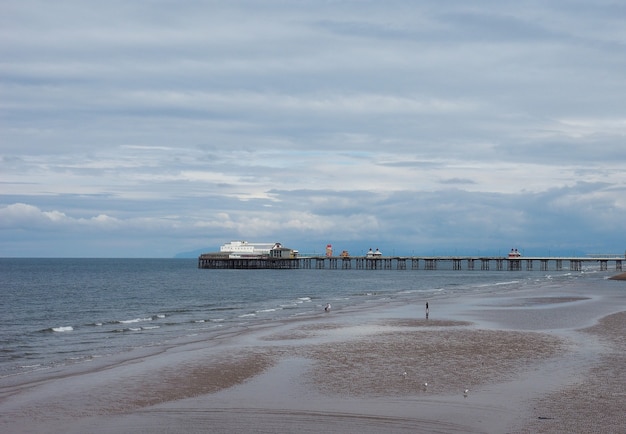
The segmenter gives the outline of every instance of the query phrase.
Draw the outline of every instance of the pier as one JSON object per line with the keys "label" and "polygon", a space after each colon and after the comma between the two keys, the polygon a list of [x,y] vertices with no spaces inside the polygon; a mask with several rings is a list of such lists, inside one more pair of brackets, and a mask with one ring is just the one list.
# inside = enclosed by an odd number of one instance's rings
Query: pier
{"label": "pier", "polygon": [[227,255],[211,254],[201,254],[198,259],[198,268],[203,269],[278,269],[381,270],[435,270],[439,269],[456,270],[533,271],[561,271],[565,270],[576,271],[582,271],[584,266],[598,266],[600,271],[607,271],[611,269],[622,271],[626,256],[570,257],[495,257],[473,256],[380,256],[376,257],[360,256],[317,256],[277,257],[264,256],[232,258]]}

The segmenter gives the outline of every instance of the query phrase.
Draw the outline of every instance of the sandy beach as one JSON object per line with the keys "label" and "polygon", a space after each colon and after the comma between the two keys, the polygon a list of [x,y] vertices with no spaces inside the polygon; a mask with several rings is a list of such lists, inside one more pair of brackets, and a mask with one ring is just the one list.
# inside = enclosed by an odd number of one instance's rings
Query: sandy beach
{"label": "sandy beach", "polygon": [[95,359],[88,363],[21,377],[5,377],[0,384],[0,431],[4,433],[65,433],[278,432],[396,433],[410,432],[463,433],[558,433],[623,432],[626,428],[625,403],[626,365],[626,319],[624,290],[600,297],[581,290],[538,294],[522,290],[502,296],[432,301],[430,319],[424,318],[421,299],[410,305],[379,305],[357,310],[321,312],[319,316],[288,321],[178,342],[156,349],[144,348],[115,359]]}

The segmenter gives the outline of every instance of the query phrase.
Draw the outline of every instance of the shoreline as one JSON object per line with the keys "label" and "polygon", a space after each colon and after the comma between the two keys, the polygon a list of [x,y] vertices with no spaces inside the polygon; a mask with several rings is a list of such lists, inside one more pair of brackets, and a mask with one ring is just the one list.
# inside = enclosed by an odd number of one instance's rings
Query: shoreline
{"label": "shoreline", "polygon": [[622,273],[609,277],[610,280],[626,281],[626,272]]}
{"label": "shoreline", "polygon": [[[130,431],[149,432],[248,432],[257,431],[290,432],[432,432],[567,432],[612,431],[626,426],[621,412],[619,395],[626,376],[625,312],[614,312],[614,298],[625,301],[620,294],[586,295],[584,289],[558,288],[545,292],[522,289],[509,294],[491,294],[431,301],[430,319],[420,318],[423,308],[421,304],[374,306],[271,324],[170,346],[157,351],[141,350],[119,363],[95,361],[92,366],[66,367],[53,376],[43,373],[21,381],[0,382],[0,430],[4,433],[31,432],[106,433]],[[596,378],[617,379],[613,381],[591,381]]]}

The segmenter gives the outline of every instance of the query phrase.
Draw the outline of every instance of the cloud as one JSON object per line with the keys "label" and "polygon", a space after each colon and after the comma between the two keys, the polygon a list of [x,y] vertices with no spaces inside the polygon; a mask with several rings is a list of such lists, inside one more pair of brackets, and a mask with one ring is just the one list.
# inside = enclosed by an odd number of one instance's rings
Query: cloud
{"label": "cloud", "polygon": [[67,216],[65,213],[57,210],[43,211],[35,206],[23,203],[15,203],[0,208],[0,229],[25,229],[32,230],[61,229],[87,227],[98,230],[115,227],[120,222],[116,219],[102,214],[89,218],[75,218]]}
{"label": "cloud", "polygon": [[0,109],[3,121],[0,127],[0,255],[95,255],[167,256],[239,238],[280,241],[305,251],[335,241],[358,251],[371,243],[396,252],[473,249],[496,250],[524,245],[537,249],[624,250],[614,228],[623,225],[626,149],[623,145],[626,122],[626,58],[617,54],[623,52],[625,7],[613,2],[526,2],[523,6],[490,0],[461,3],[393,0],[385,3],[344,1],[291,3],[280,1],[96,2],[5,1],[0,19]]}
{"label": "cloud", "polygon": [[442,184],[448,184],[452,185],[457,184],[475,184],[474,180],[469,179],[459,178],[448,178],[450,179],[445,179],[438,181]]}

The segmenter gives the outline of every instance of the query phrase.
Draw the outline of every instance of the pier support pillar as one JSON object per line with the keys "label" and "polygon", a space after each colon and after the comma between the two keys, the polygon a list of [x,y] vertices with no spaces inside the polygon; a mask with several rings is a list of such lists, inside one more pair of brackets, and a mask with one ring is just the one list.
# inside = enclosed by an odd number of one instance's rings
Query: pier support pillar
{"label": "pier support pillar", "polygon": [[413,258],[412,257],[411,262],[412,263],[411,268],[414,270],[418,270],[419,268],[419,259],[417,258]]}
{"label": "pier support pillar", "polygon": [[540,262],[540,270],[543,271],[548,271],[548,259],[541,259]]}
{"label": "pier support pillar", "polygon": [[489,259],[481,258],[481,270],[489,270]]}
{"label": "pier support pillar", "polygon": [[508,270],[511,271],[521,271],[521,260],[519,259],[509,259],[508,262]]}
{"label": "pier support pillar", "polygon": [[437,259],[425,259],[425,269],[428,270],[436,270],[437,268]]}

